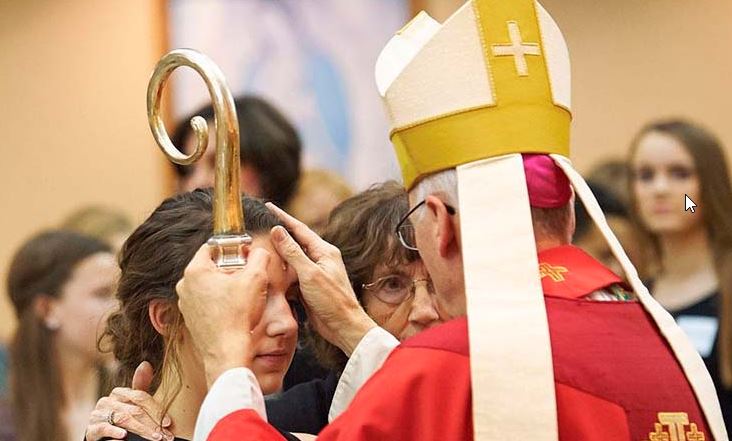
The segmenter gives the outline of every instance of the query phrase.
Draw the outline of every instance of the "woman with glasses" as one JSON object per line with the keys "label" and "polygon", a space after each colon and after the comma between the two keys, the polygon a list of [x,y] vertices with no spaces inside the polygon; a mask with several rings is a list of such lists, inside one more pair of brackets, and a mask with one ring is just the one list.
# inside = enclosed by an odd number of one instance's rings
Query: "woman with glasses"
{"label": "woman with glasses", "polygon": [[[339,248],[356,296],[376,323],[400,340],[408,338],[423,330],[440,323],[440,315],[434,302],[434,292],[432,284],[415,248],[401,244],[400,237],[409,245],[412,238],[410,224],[402,221],[408,212],[408,199],[403,187],[393,180],[376,186],[345,201],[332,212],[328,225],[323,235],[323,239]],[[313,332],[312,339],[322,363],[333,370],[342,370],[347,360],[346,355]],[[399,225],[405,225],[399,229],[399,235],[395,234]]]}
{"label": "woman with glasses", "polygon": [[[402,222],[408,212],[408,199],[403,187],[393,180],[373,187],[345,201],[333,210],[323,235],[324,239],[339,248],[355,293],[367,312],[377,324],[401,341],[442,322],[434,300],[434,289],[413,245],[408,221]],[[267,416],[270,423],[284,431],[317,434],[328,422],[328,416],[339,379],[348,359],[345,354],[312,331],[309,338],[321,363],[332,371],[326,379],[298,384],[280,395],[266,397]],[[134,422],[122,427],[131,431],[145,425],[150,420],[133,415],[118,420]],[[97,423],[87,434],[87,441],[100,439],[97,433],[111,433]],[[98,414],[110,414],[110,400],[101,400],[96,410]],[[137,403],[126,403],[144,410],[154,402],[149,396]],[[149,427],[154,432],[158,427]],[[395,234],[399,224],[399,235]]]}

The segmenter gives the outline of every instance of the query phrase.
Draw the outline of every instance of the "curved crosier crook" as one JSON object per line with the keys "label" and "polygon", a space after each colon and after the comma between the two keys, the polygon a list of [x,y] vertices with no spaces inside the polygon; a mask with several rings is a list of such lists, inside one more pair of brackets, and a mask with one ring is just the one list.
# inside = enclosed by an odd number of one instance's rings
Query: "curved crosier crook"
{"label": "curved crosier crook", "polygon": [[193,164],[202,156],[208,146],[208,124],[201,116],[194,116],[190,122],[197,139],[197,144],[193,153],[186,155],[173,145],[166,132],[160,111],[163,88],[171,73],[179,66],[187,66],[198,72],[205,82],[211,96],[214,110],[216,134],[216,164],[213,209],[213,235],[208,242],[214,250],[214,255],[217,266],[221,268],[234,268],[243,267],[246,262],[246,248],[251,244],[252,238],[246,233],[240,191],[239,125],[233,100],[222,72],[216,64],[205,55],[190,49],[176,49],[163,56],[157,64],[149,82],[147,94],[148,121],[154,137],[159,147],[172,162],[183,165]]}

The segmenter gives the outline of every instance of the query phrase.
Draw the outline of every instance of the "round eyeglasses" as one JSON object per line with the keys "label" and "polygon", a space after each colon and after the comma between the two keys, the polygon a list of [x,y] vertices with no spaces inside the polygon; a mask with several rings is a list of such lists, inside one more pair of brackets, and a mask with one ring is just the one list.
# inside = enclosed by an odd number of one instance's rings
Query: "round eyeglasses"
{"label": "round eyeglasses", "polygon": [[415,293],[417,284],[421,283],[425,283],[427,291],[431,294],[435,292],[430,278],[421,278],[413,279],[407,276],[395,274],[379,278],[376,281],[362,285],[362,288],[373,293],[376,298],[385,303],[393,305],[399,305],[410,297]]}
{"label": "round eyeglasses", "polygon": [[[414,231],[414,227],[409,218],[415,211],[426,203],[426,199],[422,201],[413,207],[399,222],[396,227],[395,231],[402,246],[410,250],[419,251],[416,245],[416,241]],[[456,209],[450,205],[443,202],[447,212],[450,216],[456,215]]]}

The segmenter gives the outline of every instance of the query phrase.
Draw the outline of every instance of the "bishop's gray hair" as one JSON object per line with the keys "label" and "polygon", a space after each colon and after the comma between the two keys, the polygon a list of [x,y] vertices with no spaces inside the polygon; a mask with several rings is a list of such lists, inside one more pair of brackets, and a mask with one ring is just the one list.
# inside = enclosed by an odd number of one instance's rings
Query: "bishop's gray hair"
{"label": "bishop's gray hair", "polygon": [[[414,200],[418,203],[425,199],[428,195],[438,195],[444,198],[444,202],[457,208],[459,199],[458,196],[457,175],[456,168],[441,171],[428,176],[420,181],[410,192],[413,196]],[[414,213],[420,217],[421,214]]]}
{"label": "bishop's gray hair", "polygon": [[[572,200],[563,207],[555,208],[541,208],[531,207],[532,221],[535,232],[544,237],[553,237],[565,240],[568,231],[574,231],[574,213]],[[457,172],[454,168],[432,174],[420,181],[410,192],[415,202],[419,203],[430,195],[438,195],[448,204],[456,208],[459,206]],[[419,220],[424,214],[425,210],[419,210],[414,215]]]}

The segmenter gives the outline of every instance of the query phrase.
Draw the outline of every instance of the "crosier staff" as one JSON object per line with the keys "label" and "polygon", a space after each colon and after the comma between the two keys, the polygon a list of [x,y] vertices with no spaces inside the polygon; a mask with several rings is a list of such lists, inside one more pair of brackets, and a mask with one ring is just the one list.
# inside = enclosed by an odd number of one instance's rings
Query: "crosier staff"
{"label": "crosier staff", "polygon": [[246,249],[250,246],[252,239],[245,229],[240,189],[239,125],[232,96],[221,70],[209,57],[190,49],[176,49],[163,56],[157,64],[149,82],[147,94],[148,121],[153,135],[158,145],[167,157],[176,164],[189,165],[200,159],[208,146],[208,125],[204,118],[197,116],[193,117],[190,122],[197,139],[196,149],[189,155],[183,154],[171,141],[167,134],[160,113],[163,88],[171,73],[179,66],[186,66],[193,69],[201,75],[211,96],[215,115],[214,121],[216,130],[216,166],[214,187],[213,218],[213,235],[207,243],[214,249],[213,253],[216,265],[220,268],[234,269],[243,267],[246,263]]}

